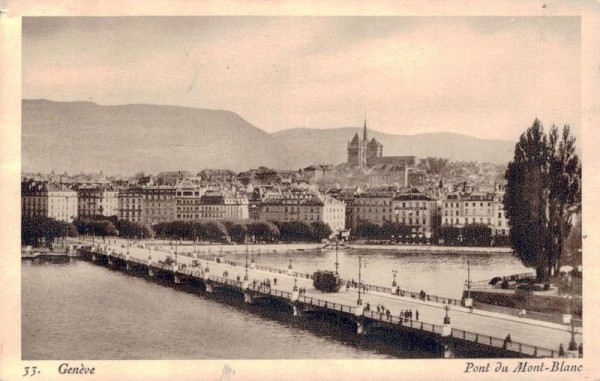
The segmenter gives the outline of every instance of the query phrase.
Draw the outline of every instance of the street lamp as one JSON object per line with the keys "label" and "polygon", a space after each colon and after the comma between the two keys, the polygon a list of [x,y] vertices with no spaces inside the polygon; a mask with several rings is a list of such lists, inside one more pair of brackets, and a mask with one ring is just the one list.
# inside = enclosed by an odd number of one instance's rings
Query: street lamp
{"label": "street lamp", "polygon": [[471,261],[467,260],[467,270],[468,274],[467,283],[467,298],[471,299],[470,292],[471,285],[470,274],[470,262]]}
{"label": "street lamp", "polygon": [[297,277],[294,277],[294,285],[293,289],[294,293],[296,291],[298,291],[297,282]]}
{"label": "street lamp", "polygon": [[450,306],[447,305],[444,307],[446,314],[444,318],[444,324],[450,324],[450,317],[448,315],[448,311],[450,310]]}
{"label": "street lamp", "polygon": [[288,269],[291,270],[293,269],[292,264],[292,258],[289,258],[289,262]]}
{"label": "street lamp", "polygon": [[392,270],[393,278],[392,287],[396,287],[397,285],[396,278],[398,271],[396,270]]}
{"label": "street lamp", "polygon": [[335,273],[338,274],[339,274],[338,271],[339,264],[338,259],[338,242],[336,239],[335,255],[336,253],[335,269]]}
{"label": "street lamp", "polygon": [[362,283],[361,282],[361,277],[362,259],[360,255],[359,258],[359,275],[358,280],[359,278],[358,285],[358,294],[357,305],[360,306],[362,305],[361,292]]}
{"label": "street lamp", "polygon": [[577,349],[577,345],[575,341],[574,321],[573,317],[575,309],[574,300],[574,285],[575,265],[575,261],[573,261],[573,267],[571,271],[571,304],[570,302],[571,308],[571,322],[570,320],[571,326],[571,340],[569,343],[568,350],[571,351],[576,351]]}
{"label": "street lamp", "polygon": [[248,271],[248,248],[246,244],[245,259],[245,272],[244,281],[248,281],[249,280]]}

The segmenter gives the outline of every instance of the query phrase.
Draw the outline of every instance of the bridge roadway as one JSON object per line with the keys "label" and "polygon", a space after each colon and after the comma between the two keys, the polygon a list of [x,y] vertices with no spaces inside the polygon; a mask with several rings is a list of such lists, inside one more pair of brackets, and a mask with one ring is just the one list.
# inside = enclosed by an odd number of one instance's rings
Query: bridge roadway
{"label": "bridge roadway", "polygon": [[[451,306],[448,313],[453,328],[503,339],[509,334],[513,342],[531,345],[558,351],[560,344],[567,350],[571,337],[570,326],[511,316],[474,309],[472,313],[470,309],[459,306]],[[398,317],[401,311],[411,309],[415,319],[415,312],[419,310],[419,320],[431,324],[441,325],[446,313],[444,304],[391,294],[370,291],[360,295],[364,306],[368,302],[372,310],[376,310],[377,305],[382,304],[394,316]],[[311,279],[296,277],[297,286],[305,288],[307,297],[314,297],[328,302],[356,306],[358,297],[358,291],[355,287],[347,290],[345,286],[337,293],[322,293],[314,288]],[[118,253],[127,254],[141,260],[147,260],[150,254],[153,262],[163,261],[169,256],[174,258],[173,253],[135,246],[124,248],[130,241],[112,239],[105,244]],[[268,271],[248,268],[249,280],[260,282],[271,279],[271,289],[292,292],[294,285],[294,277],[286,274],[275,274]],[[243,280],[245,273],[244,264],[234,266],[205,259],[198,260],[202,268],[210,267],[210,275],[222,277],[224,272],[228,272],[228,279],[236,280],[238,275]],[[176,257],[179,264],[185,264],[189,269],[194,258],[181,253]],[[576,328],[575,341],[579,344],[582,339],[582,328]],[[91,241],[80,243],[89,245]],[[276,286],[273,279],[277,279]]]}

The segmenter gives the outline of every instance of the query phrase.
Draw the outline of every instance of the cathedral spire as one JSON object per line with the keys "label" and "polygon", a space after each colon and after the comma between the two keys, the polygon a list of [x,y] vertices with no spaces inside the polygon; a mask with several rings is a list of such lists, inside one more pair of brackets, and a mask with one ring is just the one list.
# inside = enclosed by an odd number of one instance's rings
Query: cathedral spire
{"label": "cathedral spire", "polygon": [[366,112],[365,114],[364,124],[363,133],[363,140],[368,140],[367,135],[367,127]]}

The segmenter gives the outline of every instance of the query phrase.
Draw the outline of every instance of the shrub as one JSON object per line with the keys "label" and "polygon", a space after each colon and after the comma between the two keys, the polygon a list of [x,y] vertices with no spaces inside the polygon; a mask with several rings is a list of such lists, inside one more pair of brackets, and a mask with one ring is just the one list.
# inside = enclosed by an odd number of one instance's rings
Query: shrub
{"label": "shrub", "polygon": [[538,291],[542,291],[543,289],[541,286],[533,284],[522,284],[517,287],[517,290],[522,290],[528,292]]}
{"label": "shrub", "polygon": [[550,289],[550,285],[549,283],[545,283],[543,287],[544,291],[548,291]]}
{"label": "shrub", "polygon": [[509,287],[509,285],[508,281],[504,280],[503,280],[500,287],[503,289],[508,289]]}
{"label": "shrub", "polygon": [[494,286],[503,279],[500,277],[495,277],[491,279],[489,283],[490,285]]}

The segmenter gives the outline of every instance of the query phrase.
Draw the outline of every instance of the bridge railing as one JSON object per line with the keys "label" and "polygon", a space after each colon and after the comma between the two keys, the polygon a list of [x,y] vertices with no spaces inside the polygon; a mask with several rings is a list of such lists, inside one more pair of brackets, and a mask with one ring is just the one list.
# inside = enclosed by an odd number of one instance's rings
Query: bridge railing
{"label": "bridge railing", "polygon": [[227,285],[233,286],[241,288],[243,287],[243,282],[241,282],[236,280],[230,279],[223,277],[215,276],[211,275],[210,277],[209,275],[209,281],[210,280]]}
{"label": "bridge railing", "polygon": [[314,306],[321,307],[333,310],[354,314],[357,308],[352,306],[346,305],[339,303],[335,303],[327,301],[312,297],[301,295],[303,296],[299,296],[298,300],[303,302],[304,304],[308,304]]}
{"label": "bridge railing", "polygon": [[375,320],[386,323],[394,324],[421,330],[434,333],[442,334],[442,326],[429,323],[425,322],[393,315],[389,315],[371,310],[364,312],[364,316],[368,317]]}
{"label": "bridge railing", "polygon": [[[285,275],[289,275],[288,269],[280,269],[267,266],[259,265],[254,264],[254,268],[256,269],[273,273]],[[313,279],[313,275],[311,274],[294,271],[292,271],[291,276],[301,277],[299,278]],[[236,267],[245,267],[244,263],[228,260],[221,260],[221,263],[227,264]],[[216,258],[210,258],[210,260],[216,261]]]}
{"label": "bridge railing", "polygon": [[451,328],[451,335],[452,337],[497,348],[500,348],[530,356],[537,357],[557,357],[558,352],[551,349],[511,341],[507,343],[504,339],[462,330],[454,328]]}
{"label": "bridge railing", "polygon": [[[527,310],[523,316],[522,313],[523,309],[517,309],[509,307],[495,305],[474,301],[473,306],[480,310],[504,314],[514,316],[543,321],[555,323],[562,324],[563,320],[562,315],[556,314],[551,314]],[[582,319],[573,319],[575,327],[582,327]]]}
{"label": "bridge railing", "polygon": [[[365,288],[369,291],[373,291],[391,294],[403,297],[410,297],[415,299],[419,299],[429,301],[445,304],[459,306],[462,304],[462,300],[446,297],[442,297],[434,295],[429,294],[425,294],[425,299],[421,298],[420,292],[410,291],[399,288],[396,291],[396,288],[385,287],[363,283],[362,283]],[[343,281],[344,283],[348,283],[348,281]],[[354,285],[357,285],[355,281]]]}

